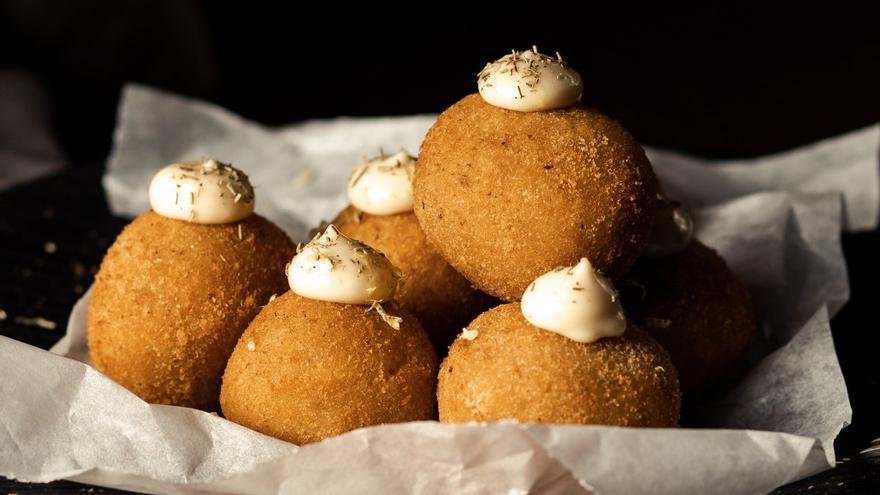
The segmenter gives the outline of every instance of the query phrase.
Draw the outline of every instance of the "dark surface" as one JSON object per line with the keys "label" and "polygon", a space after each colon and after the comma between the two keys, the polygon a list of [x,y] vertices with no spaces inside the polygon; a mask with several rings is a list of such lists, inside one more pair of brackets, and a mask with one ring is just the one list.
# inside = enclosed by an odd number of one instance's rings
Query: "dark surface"
{"label": "dark surface", "polygon": [[[475,88],[475,74],[489,61],[513,48],[524,49],[534,44],[550,52],[558,50],[582,73],[586,87],[584,101],[618,119],[643,143],[714,157],[746,157],[779,151],[880,121],[880,42],[876,12],[808,12],[805,6],[775,17],[764,9],[756,12],[710,10],[701,18],[658,9],[608,16],[590,5],[566,11],[562,18],[543,23],[537,11],[513,7],[482,16],[471,9],[415,14],[358,13],[355,20],[339,19],[339,6],[328,4],[326,12],[306,12],[293,3],[289,12],[265,5],[181,0],[56,2],[52,0],[0,0],[0,69],[26,70],[42,80],[53,107],[51,126],[70,159],[69,171],[0,194],[0,285],[1,333],[46,349],[61,336],[71,306],[89,284],[104,252],[126,222],[108,214],[100,184],[101,165],[109,150],[119,92],[124,81],[136,81],[214,101],[249,118],[271,125],[317,117],[437,112]],[[781,489],[777,493],[880,493],[880,467],[857,454],[880,435],[880,376],[876,365],[880,335],[875,329],[880,232],[843,235],[843,245],[851,275],[852,301],[831,321],[835,342],[854,408],[853,424],[835,442],[841,466]],[[21,484],[0,479],[0,493],[122,493],[65,482],[42,485]]]}

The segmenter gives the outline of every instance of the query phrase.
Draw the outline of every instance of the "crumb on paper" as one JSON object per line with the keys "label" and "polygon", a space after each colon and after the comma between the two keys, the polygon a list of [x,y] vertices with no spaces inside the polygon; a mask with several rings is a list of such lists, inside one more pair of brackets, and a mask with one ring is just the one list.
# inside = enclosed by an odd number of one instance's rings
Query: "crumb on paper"
{"label": "crumb on paper", "polygon": [[461,334],[460,333],[460,338],[471,341],[478,337],[478,331],[476,330],[471,330],[465,327],[464,329],[463,327]]}
{"label": "crumb on paper", "polygon": [[57,323],[51,320],[41,317],[16,317],[15,320],[16,323],[27,326],[36,326],[48,330],[53,330],[57,328]]}
{"label": "crumb on paper", "polygon": [[301,189],[314,183],[316,176],[314,170],[308,168],[303,170],[293,178],[292,183],[293,187],[297,189]]}

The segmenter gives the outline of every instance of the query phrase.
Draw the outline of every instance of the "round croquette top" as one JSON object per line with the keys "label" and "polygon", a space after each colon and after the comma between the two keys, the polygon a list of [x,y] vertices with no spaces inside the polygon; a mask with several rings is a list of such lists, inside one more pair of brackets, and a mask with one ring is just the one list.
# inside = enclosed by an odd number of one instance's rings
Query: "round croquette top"
{"label": "round croquette top", "polygon": [[383,423],[436,419],[435,387],[438,362],[427,336],[416,319],[391,303],[387,305],[389,313],[401,318],[400,329],[392,329],[373,311],[367,311],[364,306],[333,303],[305,298],[289,291],[269,303],[252,322],[239,341],[225,371],[220,399],[224,415],[230,420],[266,434],[299,444],[313,442],[357,428]]}
{"label": "round croquette top", "polygon": [[519,112],[493,107],[474,94],[463,98],[440,115],[422,145],[414,179],[414,210],[429,241],[452,265],[480,289],[507,300],[518,300],[532,280],[557,266],[573,265],[586,256],[599,271],[612,278],[623,274],[641,252],[648,238],[659,191],[653,171],[641,147],[620,124],[596,111],[579,104],[569,108],[539,112]]}
{"label": "round croquette top", "polygon": [[697,240],[693,240],[682,253],[661,258],[640,258],[628,276],[641,287],[633,297],[624,300],[626,311],[630,318],[639,323],[668,350],[680,373],[682,388],[687,392],[700,392],[717,383],[730,374],[743,359],[752,340],[758,332],[758,324],[749,292],[717,253]]}
{"label": "round croquette top", "polygon": [[537,328],[523,319],[518,303],[508,303],[487,311],[468,326],[469,335],[455,341],[441,366],[438,389],[440,419],[445,422],[486,421],[510,418],[525,422],[536,422],[668,427],[678,425],[680,396],[676,371],[664,349],[643,331],[631,324],[622,337],[606,338],[593,343],[579,343],[557,334]]}
{"label": "round croquette top", "polygon": [[203,225],[167,218],[150,211],[141,215],[125,228],[108,251],[97,274],[88,311],[88,336],[90,355],[95,367],[147,401],[207,409],[216,407],[222,371],[236,341],[263,304],[274,294],[286,290],[283,268],[295,249],[286,235],[269,221],[255,214],[236,224]]}

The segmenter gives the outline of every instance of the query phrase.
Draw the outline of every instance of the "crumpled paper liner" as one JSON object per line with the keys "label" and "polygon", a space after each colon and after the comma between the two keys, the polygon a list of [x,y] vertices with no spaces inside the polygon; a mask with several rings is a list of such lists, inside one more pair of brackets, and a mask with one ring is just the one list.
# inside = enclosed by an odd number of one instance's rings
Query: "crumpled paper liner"
{"label": "crumpled paper liner", "polygon": [[[65,358],[1,337],[0,345],[0,475],[36,482],[61,478],[152,493],[484,493],[759,493],[833,466],[833,439],[850,420],[851,410],[827,321],[848,299],[848,283],[839,241],[840,229],[872,228],[877,224],[879,126],[874,127],[752,163],[760,172],[732,163],[696,168],[694,159],[655,150],[649,151],[667,192],[694,207],[698,238],[719,251],[753,292],[764,330],[752,363],[731,388],[700,408],[699,429],[647,429],[594,426],[529,425],[510,422],[458,425],[421,422],[371,427],[302,447],[275,440],[200,410],[147,404],[88,366],[85,330],[88,293],[73,309],[66,336],[52,350]],[[402,143],[413,153],[433,117],[333,120],[269,130],[244,121],[216,107],[133,86],[127,90],[105,186],[115,212],[133,214],[145,207],[145,189],[152,172],[166,162],[212,156],[246,167],[258,189],[258,209],[297,236],[344,205],[344,179],[358,159],[381,145],[390,151]],[[849,180],[838,182],[834,170],[846,171]],[[826,180],[810,179],[821,172]]]}
{"label": "crumpled paper liner", "polygon": [[[353,167],[365,156],[377,156],[380,148],[392,152],[402,147],[415,155],[436,114],[387,118],[341,118],[310,121],[272,130],[245,120],[215,105],[166,93],[138,85],[129,85],[123,92],[113,150],[104,184],[113,213],[132,217],[149,208],[146,186],[157,169],[173,161],[216,157],[246,169],[257,188],[257,210],[280,224],[298,240],[304,239],[317,220],[330,220],[347,203],[343,187]],[[846,205],[845,224],[846,230],[867,230],[878,224],[880,184],[865,172],[877,164],[878,126],[874,126],[788,152],[747,160],[703,160],[673,152],[649,147],[645,149],[668,195],[692,208],[708,206],[762,191],[819,192],[839,191]]]}

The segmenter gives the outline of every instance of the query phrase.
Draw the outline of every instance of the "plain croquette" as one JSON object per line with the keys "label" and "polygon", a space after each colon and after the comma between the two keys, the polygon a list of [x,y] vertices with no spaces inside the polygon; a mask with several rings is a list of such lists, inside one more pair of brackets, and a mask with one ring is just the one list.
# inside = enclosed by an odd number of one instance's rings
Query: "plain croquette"
{"label": "plain croquette", "polygon": [[685,392],[699,393],[715,385],[732,373],[743,360],[750,344],[758,332],[758,326],[749,292],[728,267],[724,260],[712,249],[694,239],[683,252],[662,258],[640,258],[628,276],[638,287],[637,296],[623,299],[628,316],[638,322],[668,350],[679,371],[682,387]]}
{"label": "plain croquette", "polygon": [[283,270],[295,249],[288,237],[271,222],[255,214],[239,222],[220,225],[204,225],[163,217],[151,211],[141,215],[125,228],[108,251],[97,274],[88,311],[88,341],[91,359],[96,368],[148,402],[217,410],[222,372],[238,338],[262,306],[274,294],[283,292],[287,285]]}
{"label": "plain croquette", "polygon": [[569,108],[536,112],[518,112],[491,106],[476,94],[465,97],[442,113],[422,143],[414,178],[414,211],[429,241],[454,268],[484,291],[508,301],[517,300],[536,277],[556,267],[573,265],[582,257],[587,257],[599,271],[612,278],[626,273],[647,242],[656,206],[658,187],[653,171],[641,147],[620,124],[600,113],[579,104]]}
{"label": "plain croquette", "polygon": [[441,422],[453,423],[513,419],[521,422],[659,427],[678,426],[681,399],[676,371],[666,351],[646,333],[631,324],[621,337],[607,338],[591,343],[579,343],[558,334],[537,328],[526,321],[517,302],[496,307],[481,315],[467,327],[476,336],[471,340],[460,337],[454,342],[441,366],[438,388],[439,417]]}
{"label": "plain croquette", "polygon": [[308,299],[289,291],[271,302],[261,311],[241,337],[226,367],[220,398],[223,413],[227,419],[265,434],[298,444],[314,442],[358,428],[379,424],[434,419],[437,415],[435,394],[438,358],[418,320],[389,302],[384,305],[386,312],[402,318],[399,331],[388,325],[375,310],[368,310],[368,306],[348,305]]}
{"label": "plain croquette", "polygon": [[497,304],[497,300],[476,289],[431,247],[412,212],[389,215],[372,215],[350,206],[340,212],[333,223],[343,234],[365,243],[382,252],[404,274],[395,298],[404,310],[414,314],[428,333],[439,354],[445,355],[448,346],[463,327],[483,311]]}

